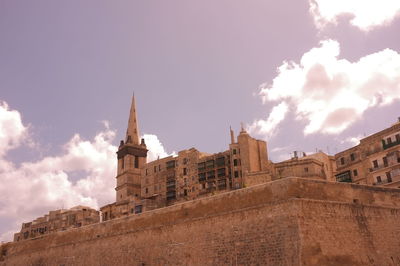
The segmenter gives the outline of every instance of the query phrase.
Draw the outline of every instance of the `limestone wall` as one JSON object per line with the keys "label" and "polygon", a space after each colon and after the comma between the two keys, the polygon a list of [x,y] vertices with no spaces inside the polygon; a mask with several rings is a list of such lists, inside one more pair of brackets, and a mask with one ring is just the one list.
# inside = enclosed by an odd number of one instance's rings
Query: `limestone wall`
{"label": "limestone wall", "polygon": [[3,245],[0,252],[0,265],[190,265],[219,265],[223,264],[236,265],[264,264],[271,265],[398,265],[400,250],[400,235],[399,220],[400,190],[368,187],[356,185],[331,183],[321,181],[289,178],[252,187],[180,204],[128,217],[48,235],[39,238]]}

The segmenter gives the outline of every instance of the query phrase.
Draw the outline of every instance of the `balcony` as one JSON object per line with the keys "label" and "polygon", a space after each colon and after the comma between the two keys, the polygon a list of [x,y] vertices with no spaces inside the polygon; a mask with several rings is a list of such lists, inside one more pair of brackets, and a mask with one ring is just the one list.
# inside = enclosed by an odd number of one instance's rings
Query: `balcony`
{"label": "balcony", "polygon": [[382,145],[384,150],[385,150],[400,144],[400,139],[395,141],[394,141],[390,143],[386,143],[383,139],[382,141]]}

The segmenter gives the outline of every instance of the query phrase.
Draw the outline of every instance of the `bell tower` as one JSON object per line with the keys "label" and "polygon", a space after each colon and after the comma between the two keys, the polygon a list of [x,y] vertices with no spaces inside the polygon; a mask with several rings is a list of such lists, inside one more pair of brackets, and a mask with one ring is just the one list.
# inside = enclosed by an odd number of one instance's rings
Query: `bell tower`
{"label": "bell tower", "polygon": [[146,163],[147,149],[143,138],[139,143],[139,134],[136,110],[135,98],[133,94],[128,124],[125,141],[121,140],[117,153],[118,163],[117,173],[116,180],[117,178],[116,195],[116,201],[117,203],[128,199],[129,197],[134,196],[139,197],[141,194],[141,169]]}

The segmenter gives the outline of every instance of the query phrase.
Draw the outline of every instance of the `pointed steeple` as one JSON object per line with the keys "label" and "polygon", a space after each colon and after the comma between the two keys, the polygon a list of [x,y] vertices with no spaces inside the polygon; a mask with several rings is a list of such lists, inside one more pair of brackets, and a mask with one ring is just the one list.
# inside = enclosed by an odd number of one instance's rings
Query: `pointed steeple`
{"label": "pointed steeple", "polygon": [[126,138],[125,143],[129,143],[138,145],[140,144],[139,139],[139,134],[137,118],[136,110],[136,106],[134,94],[133,93],[132,98],[130,113],[127,130],[126,134]]}

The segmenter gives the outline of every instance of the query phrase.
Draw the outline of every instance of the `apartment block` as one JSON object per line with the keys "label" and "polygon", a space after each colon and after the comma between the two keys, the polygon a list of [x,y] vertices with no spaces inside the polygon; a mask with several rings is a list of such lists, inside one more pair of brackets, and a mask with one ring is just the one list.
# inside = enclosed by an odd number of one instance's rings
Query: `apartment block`
{"label": "apartment block", "polygon": [[25,239],[34,238],[46,234],[59,231],[64,231],[73,228],[77,228],[83,226],[100,222],[100,216],[99,211],[93,209],[85,206],[77,206],[67,210],[62,209],[53,211],[50,211],[47,215],[38,218],[31,222],[23,223],[21,230],[19,233],[14,234],[14,241],[20,241]]}
{"label": "apartment block", "polygon": [[336,154],[335,157],[337,168],[336,180],[340,182],[353,182],[359,184],[363,184],[379,186],[400,188],[400,117],[399,121],[388,128],[360,140],[360,143],[356,146]]}

